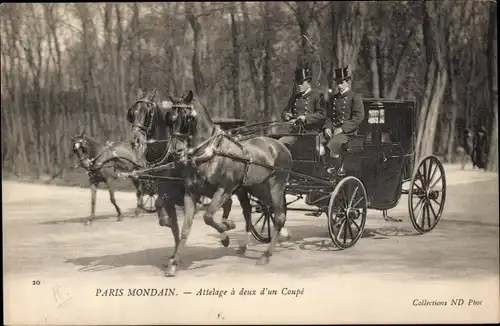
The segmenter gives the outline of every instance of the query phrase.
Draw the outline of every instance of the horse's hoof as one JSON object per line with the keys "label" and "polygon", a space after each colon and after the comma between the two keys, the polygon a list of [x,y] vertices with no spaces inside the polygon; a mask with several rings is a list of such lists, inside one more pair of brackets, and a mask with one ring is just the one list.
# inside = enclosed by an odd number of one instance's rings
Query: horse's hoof
{"label": "horse's hoof", "polygon": [[174,264],[171,264],[167,269],[165,272],[165,276],[168,277],[174,277],[176,273],[176,267],[178,267]]}
{"label": "horse's hoof", "polygon": [[230,220],[223,220],[222,223],[227,227],[227,231],[231,230],[236,228],[236,226],[234,222]]}
{"label": "horse's hoof", "polygon": [[242,255],[246,252],[247,248],[247,246],[243,244],[242,244],[236,249],[236,253]]}
{"label": "horse's hoof", "polygon": [[264,255],[261,256],[257,262],[257,265],[267,265],[269,263],[270,259],[270,257],[264,254]]}
{"label": "horse's hoof", "polygon": [[92,224],[93,219],[89,219],[85,221],[84,224],[85,225],[87,226]]}
{"label": "horse's hoof", "polygon": [[143,212],[142,209],[138,208],[136,208],[135,211],[135,216],[136,218],[141,217],[143,216]]}
{"label": "horse's hoof", "polygon": [[121,215],[118,215],[117,220],[119,222],[123,221],[124,219],[123,215],[119,214]]}
{"label": "horse's hoof", "polygon": [[227,236],[223,239],[221,239],[221,242],[224,247],[228,247],[230,243],[230,241],[229,236]]}
{"label": "horse's hoof", "polygon": [[288,231],[289,230],[283,227],[280,231],[279,233],[279,237],[283,240],[286,241],[290,239],[291,237]]}
{"label": "horse's hoof", "polygon": [[159,218],[159,225],[163,227],[171,227],[169,220],[165,218]]}

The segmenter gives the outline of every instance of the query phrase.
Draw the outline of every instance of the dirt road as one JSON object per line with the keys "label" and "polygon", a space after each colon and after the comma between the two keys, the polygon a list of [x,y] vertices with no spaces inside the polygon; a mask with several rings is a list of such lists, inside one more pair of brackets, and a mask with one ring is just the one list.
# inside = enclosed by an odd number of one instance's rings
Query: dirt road
{"label": "dirt road", "polygon": [[[124,222],[116,222],[115,212],[105,191],[99,191],[97,206],[98,219],[92,226],[84,226],[82,222],[89,215],[90,190],[8,182],[3,181],[3,199],[4,297],[7,324],[129,323],[286,323],[315,322],[338,323],[452,321],[498,321],[499,291],[499,224],[497,175],[470,171],[460,171],[450,167],[447,172],[449,185],[445,212],[439,225],[429,234],[417,235],[408,218],[406,197],[390,212],[391,216],[403,218],[401,223],[384,222],[381,212],[369,211],[365,233],[355,247],[344,251],[335,251],[328,236],[326,217],[305,216],[302,212],[291,212],[286,219],[292,238],[280,244],[269,266],[256,266],[256,261],[266,245],[253,243],[244,257],[235,253],[236,241],[243,236],[244,225],[240,208],[235,204],[230,217],[237,224],[236,230],[230,232],[231,244],[229,248],[222,248],[215,232],[204,224],[200,215],[196,218],[181,267],[176,278],[164,278],[162,268],[174,248],[170,230],[159,226],[155,214],[147,214],[140,218],[133,218],[134,193],[121,193],[117,195],[118,204],[127,212]],[[174,289],[174,295],[152,296],[128,296],[129,290],[135,288]]]}

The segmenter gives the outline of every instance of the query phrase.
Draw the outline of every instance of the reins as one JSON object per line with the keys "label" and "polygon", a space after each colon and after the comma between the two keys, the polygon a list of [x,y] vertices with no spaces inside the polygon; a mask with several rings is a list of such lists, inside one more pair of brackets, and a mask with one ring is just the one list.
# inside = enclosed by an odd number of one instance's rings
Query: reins
{"label": "reins", "polygon": [[[90,172],[95,171],[107,166],[105,164],[111,161],[120,160],[124,160],[134,165],[134,167],[142,167],[142,166],[133,161],[128,158],[117,155],[115,148],[113,148],[117,142],[106,141],[106,143],[104,144],[88,136],[86,136],[88,140],[83,139],[86,143],[89,139],[90,140],[96,143],[100,146],[104,146],[104,149],[97,154],[96,156],[92,157],[83,158],[79,158],[79,164],[75,167],[81,167]],[[113,157],[102,162],[96,165],[96,161],[108,150],[110,150]],[[87,160],[88,159],[90,163],[89,169],[82,165],[82,161]],[[127,142],[121,141],[117,143],[125,143]]]}

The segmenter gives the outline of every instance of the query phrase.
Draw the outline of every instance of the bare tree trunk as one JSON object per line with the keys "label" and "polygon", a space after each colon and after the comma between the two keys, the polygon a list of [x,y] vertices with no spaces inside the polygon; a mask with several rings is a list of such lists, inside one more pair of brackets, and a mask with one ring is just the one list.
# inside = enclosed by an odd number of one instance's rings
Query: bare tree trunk
{"label": "bare tree trunk", "polygon": [[232,60],[232,84],[233,96],[234,112],[235,118],[241,118],[242,112],[241,113],[240,94],[240,88],[239,84],[240,76],[240,46],[238,40],[238,36],[237,23],[235,20],[236,6],[233,2],[230,6],[231,10],[230,14],[231,18],[231,25],[232,47],[233,53]]}
{"label": "bare tree trunk", "polygon": [[[118,63],[118,77],[119,101],[121,101],[121,108],[127,107],[127,97],[125,85],[126,76],[125,73],[125,66],[124,68],[125,61],[123,53],[124,42],[123,35],[124,29],[122,19],[122,13],[120,8],[121,4],[115,4],[115,10],[117,22],[117,29],[116,33],[117,39],[116,56]],[[118,113],[121,113],[118,107]]]}
{"label": "bare tree trunk", "polygon": [[448,76],[447,68],[442,47],[444,46],[444,34],[442,22],[437,21],[443,18],[439,15],[443,10],[443,3],[428,2],[424,0],[423,7],[423,20],[424,42],[426,47],[427,57],[430,62],[428,66],[427,83],[426,90],[422,103],[419,122],[419,130],[417,140],[416,157],[420,159],[425,156],[433,154],[434,148],[434,139],[436,131],[437,120],[440,112],[440,108],[446,87]]}
{"label": "bare tree trunk", "polygon": [[456,128],[456,123],[458,112],[458,100],[457,91],[455,70],[453,58],[453,54],[452,47],[449,41],[449,32],[446,38],[447,44],[447,62],[448,66],[450,87],[451,95],[451,112],[450,127],[447,145],[446,154],[446,161],[451,164],[455,150]]}
{"label": "bare tree trunk", "polygon": [[[387,80],[386,89],[388,93],[385,94],[386,97],[390,99],[395,99],[397,96],[401,85],[406,75],[406,65],[409,54],[413,46],[414,33],[413,26],[405,42],[404,47],[402,51],[400,56],[398,57],[396,67],[396,71],[394,77]],[[391,79],[392,83],[388,84]]]}
{"label": "bare tree trunk", "polygon": [[[340,1],[331,5],[330,9],[330,13],[332,20],[332,25],[335,46],[333,55],[335,56],[334,63],[337,67],[342,67],[349,66],[351,73],[355,73],[358,56],[362,38],[364,34],[364,28],[367,3],[361,2],[348,2]],[[350,19],[345,19],[345,17],[350,17]]]}
{"label": "bare tree trunk", "polygon": [[271,110],[271,106],[270,89],[272,81],[271,63],[272,51],[271,29],[272,9],[272,2],[264,2],[264,21],[263,25],[264,31],[264,50],[263,79],[264,105],[264,113],[268,118],[272,114]]}
{"label": "bare tree trunk", "polygon": [[488,73],[490,89],[490,103],[493,114],[492,131],[490,134],[490,143],[489,145],[487,170],[490,171],[498,172],[498,76],[497,53],[497,2],[490,4],[489,28],[488,33],[488,50],[489,66]]}
{"label": "bare tree trunk", "polygon": [[380,83],[379,77],[378,62],[377,64],[378,58],[377,47],[375,43],[371,40],[370,41],[370,64],[371,80],[372,96],[375,98],[381,98]]}
{"label": "bare tree trunk", "polygon": [[258,113],[257,119],[260,119],[263,115],[262,98],[262,94],[260,82],[259,73],[255,63],[255,58],[252,50],[249,45],[249,34],[250,22],[248,14],[248,10],[245,2],[241,2],[242,12],[243,10],[244,28],[244,33],[246,41],[245,43],[247,62],[250,72],[250,76],[252,81],[256,103],[257,103],[256,108],[259,114]]}
{"label": "bare tree trunk", "polygon": [[203,45],[202,40],[202,29],[194,8],[195,3],[185,2],[185,7],[187,18],[190,25],[193,30],[194,36],[194,41],[192,60],[192,65],[193,75],[195,90],[198,95],[202,97],[206,97],[205,90],[205,83],[203,73],[200,66]]}

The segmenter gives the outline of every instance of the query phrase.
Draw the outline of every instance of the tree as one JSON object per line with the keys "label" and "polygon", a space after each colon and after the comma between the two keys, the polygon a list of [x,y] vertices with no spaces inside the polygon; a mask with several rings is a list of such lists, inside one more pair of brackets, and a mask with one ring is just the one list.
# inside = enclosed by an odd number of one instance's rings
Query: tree
{"label": "tree", "polygon": [[422,25],[427,62],[426,83],[426,87],[420,108],[417,139],[416,146],[416,154],[417,160],[427,155],[433,154],[434,148],[434,139],[436,132],[436,128],[442,102],[448,79],[448,68],[446,64],[446,52],[444,39],[445,35],[443,29],[445,25],[444,15],[448,2],[437,2],[424,0],[422,3]]}
{"label": "tree", "polygon": [[231,30],[232,50],[232,88],[234,108],[234,114],[236,118],[241,118],[241,114],[240,93],[240,88],[239,84],[240,78],[240,45],[238,39],[238,30],[237,23],[235,18],[236,12],[236,5],[234,2],[230,4]]}
{"label": "tree", "polygon": [[488,159],[487,170],[490,171],[498,172],[498,76],[497,53],[497,6],[496,2],[491,2],[489,12],[490,12],[489,19],[488,42],[488,59],[489,63],[488,76],[490,92],[490,104],[493,115],[492,130],[489,139],[491,139]]}

